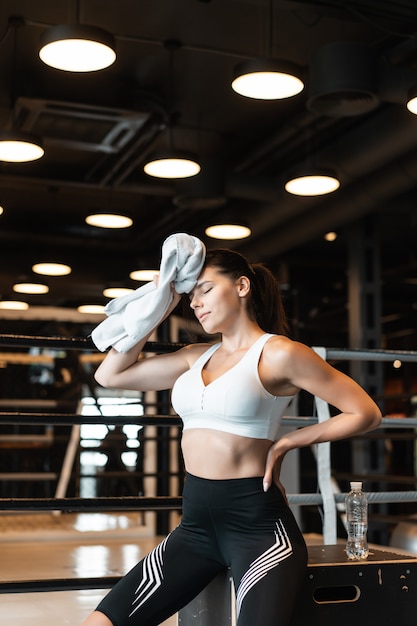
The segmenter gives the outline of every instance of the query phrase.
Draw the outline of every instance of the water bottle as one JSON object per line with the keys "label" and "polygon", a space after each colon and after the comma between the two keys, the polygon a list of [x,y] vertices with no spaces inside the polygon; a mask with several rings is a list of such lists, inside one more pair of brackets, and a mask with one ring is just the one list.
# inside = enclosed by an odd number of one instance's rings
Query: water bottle
{"label": "water bottle", "polygon": [[347,494],[345,502],[346,507],[347,529],[348,536],[346,546],[346,552],[349,560],[359,560],[366,559],[369,553],[367,541],[367,510],[368,506],[366,494],[362,490],[362,482],[350,482],[350,492]]}

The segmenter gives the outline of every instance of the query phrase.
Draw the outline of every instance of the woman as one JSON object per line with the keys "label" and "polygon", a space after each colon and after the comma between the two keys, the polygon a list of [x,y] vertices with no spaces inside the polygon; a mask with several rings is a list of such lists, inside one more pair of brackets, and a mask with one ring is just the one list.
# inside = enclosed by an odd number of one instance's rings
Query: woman
{"label": "woman", "polygon": [[[205,332],[222,336],[219,344],[192,344],[172,353],[137,360],[150,334],[126,353],[118,353],[112,348],[96,372],[96,380],[104,386],[145,391],[171,389],[173,406],[184,422],[182,446],[186,472],[182,522],[166,539],[120,581],[87,619],[84,626],[153,626],[161,623],[197,595],[221,571],[230,566],[235,585],[238,626],[285,626],[289,624],[298,589],[305,575],[307,555],[305,543],[285,499],[285,492],[279,478],[282,461],[289,450],[363,433],[378,426],[381,416],[378,407],[359,385],[324,361],[309,348],[285,337],[285,320],[277,282],[270,271],[262,265],[249,265],[245,258],[235,251],[218,250],[207,253],[203,269],[189,297],[190,306]],[[320,397],[340,411],[329,421],[293,431],[276,440],[280,419],[291,399],[301,388]],[[179,296],[175,293],[167,316],[179,302]]]}

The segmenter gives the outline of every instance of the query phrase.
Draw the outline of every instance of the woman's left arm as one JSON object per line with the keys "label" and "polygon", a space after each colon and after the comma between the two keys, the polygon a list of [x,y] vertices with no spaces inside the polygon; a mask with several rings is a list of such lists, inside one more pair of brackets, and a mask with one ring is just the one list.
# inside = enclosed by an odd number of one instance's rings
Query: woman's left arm
{"label": "woman's left arm", "polygon": [[276,480],[283,458],[289,450],[323,442],[339,440],[369,431],[377,427],[381,421],[381,413],[377,405],[361,386],[348,376],[334,368],[308,347],[300,343],[286,340],[284,350],[270,353],[268,360],[270,368],[275,359],[278,371],[285,371],[288,384],[307,391],[332,405],[340,412],[328,420],[287,433],[271,446],[268,455],[264,480],[267,489],[271,483],[273,474]]}

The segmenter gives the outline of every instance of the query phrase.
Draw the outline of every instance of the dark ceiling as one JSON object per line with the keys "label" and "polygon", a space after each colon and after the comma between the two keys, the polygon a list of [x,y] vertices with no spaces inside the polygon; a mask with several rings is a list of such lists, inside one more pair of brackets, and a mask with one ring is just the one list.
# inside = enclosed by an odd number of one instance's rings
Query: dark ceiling
{"label": "dark ceiling", "polygon": [[[383,346],[392,349],[417,349],[416,245],[417,117],[405,108],[408,86],[417,83],[417,3],[413,0],[331,0],[320,2],[247,0],[125,0],[113,1],[2,0],[0,7],[0,127],[14,124],[43,136],[46,156],[34,163],[0,165],[0,202],[5,208],[0,220],[0,298],[14,299],[13,283],[41,279],[30,270],[35,262],[54,261],[71,264],[72,275],[48,280],[50,294],[25,298],[33,305],[73,308],[84,303],[105,304],[104,286],[138,287],[129,277],[129,271],[158,264],[162,240],[173,232],[188,232],[201,237],[210,248],[229,244],[208,239],[203,229],[233,211],[253,229],[251,238],[232,245],[255,261],[264,261],[281,275],[294,332],[306,341],[346,345],[349,247],[357,228],[371,230],[380,245]],[[113,32],[117,43],[117,61],[109,68],[96,73],[74,74],[52,69],[38,59],[39,40],[46,27],[70,22],[78,12],[79,21]],[[253,100],[237,95],[230,86],[234,66],[242,60],[269,55],[299,64],[306,78],[306,89],[296,97],[272,102]],[[369,90],[353,83],[315,95],[312,85],[313,58],[328,45],[341,43],[376,56],[376,65]],[[167,145],[167,121],[171,121],[174,146],[198,153],[203,169],[198,177],[177,183],[150,178],[141,169],[148,154]],[[288,174],[308,157],[321,167],[335,169],[343,184],[337,192],[314,199],[291,196],[282,188]],[[84,223],[88,213],[113,211],[133,217],[133,227],[122,231],[98,229]],[[330,244],[323,239],[328,230],[336,230],[338,239]]]}

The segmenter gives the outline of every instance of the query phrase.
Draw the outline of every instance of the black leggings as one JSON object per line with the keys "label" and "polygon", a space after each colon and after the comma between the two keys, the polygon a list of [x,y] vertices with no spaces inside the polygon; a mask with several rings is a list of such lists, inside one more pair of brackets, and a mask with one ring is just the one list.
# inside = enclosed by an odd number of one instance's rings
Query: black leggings
{"label": "black leggings", "polygon": [[230,566],[236,592],[237,626],[288,626],[298,591],[306,573],[307,551],[303,537],[280,491],[273,485],[267,493],[262,492],[262,477],[224,480],[207,480],[187,474],[183,496],[183,514],[181,523],[167,538],[120,580],[96,608],[102,612],[117,626],[157,626],[193,599],[220,572]]}

